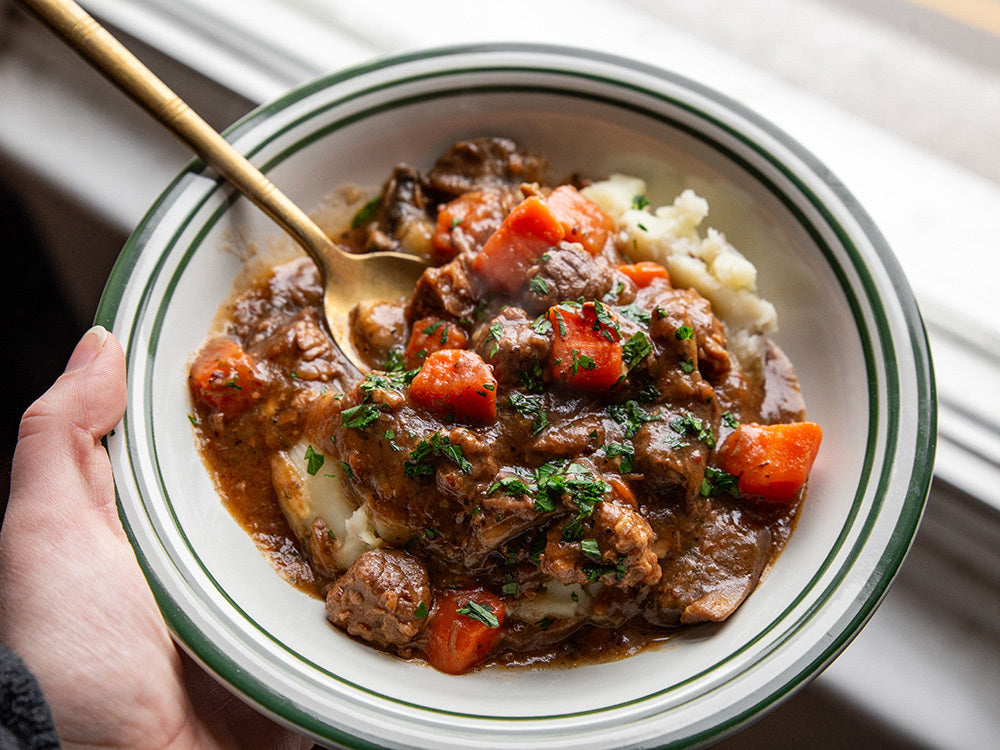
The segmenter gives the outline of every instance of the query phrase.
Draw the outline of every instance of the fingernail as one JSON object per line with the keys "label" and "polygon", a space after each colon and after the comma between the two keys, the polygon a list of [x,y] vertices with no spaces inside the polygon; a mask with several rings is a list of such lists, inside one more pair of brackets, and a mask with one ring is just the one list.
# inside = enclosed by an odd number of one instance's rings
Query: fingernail
{"label": "fingernail", "polygon": [[107,330],[101,326],[94,326],[84,334],[76,346],[67,364],[65,372],[69,372],[82,368],[94,360],[102,350],[108,334]]}

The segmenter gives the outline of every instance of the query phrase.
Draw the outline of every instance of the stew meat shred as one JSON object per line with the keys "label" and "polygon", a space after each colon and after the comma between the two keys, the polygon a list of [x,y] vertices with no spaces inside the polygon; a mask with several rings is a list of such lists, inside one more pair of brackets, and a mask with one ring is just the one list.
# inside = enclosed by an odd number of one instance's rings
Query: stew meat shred
{"label": "stew meat shred", "polygon": [[[189,373],[200,447],[228,507],[285,578],[324,600],[332,624],[378,648],[457,674],[481,664],[570,663],[623,656],[688,624],[724,621],[753,590],[792,532],[819,437],[816,426],[803,421],[804,407],[791,364],[771,342],[758,365],[743,369],[729,351],[724,327],[699,292],[672,287],[667,270],[654,263],[628,263],[611,219],[577,190],[586,183],[576,178],[553,190],[546,183],[544,159],[500,138],[457,143],[427,173],[400,165],[340,239],[355,251],[416,249],[434,259],[409,300],[365,302],[356,309],[352,335],[374,370],[363,378],[343,359],[323,326],[318,272],[304,258],[280,266],[229,304],[226,330],[198,352]],[[320,479],[335,486],[352,524],[328,520],[301,488]]]}

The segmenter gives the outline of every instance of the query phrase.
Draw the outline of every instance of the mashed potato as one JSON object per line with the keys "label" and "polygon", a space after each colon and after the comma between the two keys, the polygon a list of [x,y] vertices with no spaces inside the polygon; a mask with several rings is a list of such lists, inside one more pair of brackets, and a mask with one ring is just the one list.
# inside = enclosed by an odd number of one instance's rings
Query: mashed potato
{"label": "mashed potato", "polygon": [[777,317],[773,305],[757,294],[757,272],[755,266],[730,244],[720,232],[709,227],[702,237],[698,228],[710,211],[707,201],[690,190],[685,190],[669,205],[657,208],[642,206],[637,198],[646,195],[646,184],[640,179],[623,175],[613,175],[607,180],[595,183],[581,191],[614,219],[626,238],[626,251],[635,261],[652,260],[666,266],[676,286],[695,289],[709,300],[717,317],[725,324],[730,346],[743,366],[753,370],[760,361],[764,345],[764,334],[777,329]]}

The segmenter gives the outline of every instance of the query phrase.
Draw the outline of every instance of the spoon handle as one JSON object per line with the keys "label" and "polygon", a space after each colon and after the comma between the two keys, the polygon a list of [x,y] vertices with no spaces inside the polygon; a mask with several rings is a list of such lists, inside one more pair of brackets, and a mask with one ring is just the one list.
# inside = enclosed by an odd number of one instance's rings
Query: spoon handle
{"label": "spoon handle", "polygon": [[190,147],[195,153],[227,179],[241,192],[288,232],[321,264],[338,250],[329,238],[309,217],[199,116],[177,95],[82,8],[72,0],[18,0],[23,4],[102,74]]}

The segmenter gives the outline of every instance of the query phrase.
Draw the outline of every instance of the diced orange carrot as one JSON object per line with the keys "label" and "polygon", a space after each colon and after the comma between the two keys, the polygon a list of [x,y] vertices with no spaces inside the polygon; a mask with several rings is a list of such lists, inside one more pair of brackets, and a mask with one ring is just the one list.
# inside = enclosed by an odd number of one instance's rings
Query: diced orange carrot
{"label": "diced orange carrot", "polygon": [[226,415],[231,416],[246,409],[261,396],[264,386],[263,378],[259,375],[253,358],[245,352],[239,342],[226,337],[212,339],[200,352],[189,370],[189,386],[194,399]]}
{"label": "diced orange carrot", "polygon": [[743,424],[728,436],[719,451],[722,469],[738,478],[738,486],[741,496],[754,497],[773,502],[788,502],[794,500],[808,479],[822,440],[822,429],[812,421],[771,425]]}
{"label": "diced orange carrot", "polygon": [[497,382],[489,365],[475,352],[456,349],[443,349],[429,355],[412,381],[410,391],[412,400],[444,417],[468,419],[485,423],[495,421],[497,412]]}
{"label": "diced orange carrot", "polygon": [[554,339],[549,362],[550,375],[553,380],[586,390],[599,390],[610,389],[619,382],[623,373],[623,356],[620,331],[616,320],[610,308],[599,302],[588,302],[583,304],[564,304],[549,308],[547,316],[552,326]]}
{"label": "diced orange carrot", "polygon": [[558,244],[565,236],[564,228],[541,198],[532,195],[514,207],[497,230],[491,235],[473,261],[473,269],[485,279],[491,288],[502,290],[509,294],[515,294],[525,282],[527,272],[533,263],[551,247]]}
{"label": "diced orange carrot", "polygon": [[665,267],[658,263],[651,261],[642,261],[632,264],[626,264],[618,265],[617,269],[632,280],[638,287],[643,288],[648,286],[653,283],[656,279],[662,279],[669,281],[669,273]]}
{"label": "diced orange carrot", "polygon": [[484,660],[489,654],[499,639],[506,609],[499,597],[482,588],[463,590],[445,590],[437,594],[433,615],[428,627],[427,656],[429,663],[438,670],[451,674],[462,674]]}
{"label": "diced orange carrot", "polygon": [[463,194],[444,205],[439,210],[432,242],[436,260],[443,263],[452,259],[463,246],[478,250],[499,227],[504,219],[504,207],[500,191],[484,189],[473,191]]}
{"label": "diced orange carrot", "polygon": [[565,229],[565,241],[580,243],[592,255],[597,255],[604,249],[614,229],[614,221],[596,204],[584,196],[571,185],[562,185],[554,190],[547,199],[547,205]]}
{"label": "diced orange carrot", "polygon": [[424,317],[413,324],[410,339],[404,353],[404,363],[407,368],[414,368],[419,366],[428,355],[443,349],[464,349],[468,340],[466,332],[460,327],[450,322],[430,317]]}

